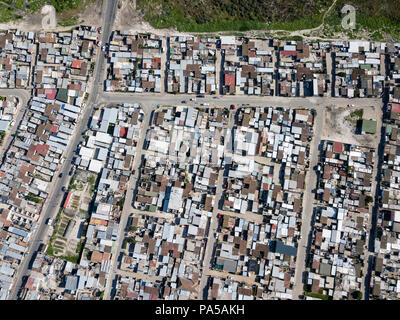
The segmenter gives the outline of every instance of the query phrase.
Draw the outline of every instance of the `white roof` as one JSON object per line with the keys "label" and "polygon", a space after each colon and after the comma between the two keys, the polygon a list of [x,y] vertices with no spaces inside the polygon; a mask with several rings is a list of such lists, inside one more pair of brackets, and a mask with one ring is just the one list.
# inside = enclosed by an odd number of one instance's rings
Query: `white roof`
{"label": "white roof", "polygon": [[96,141],[102,142],[104,143],[111,144],[113,138],[109,134],[97,131],[96,134]]}
{"label": "white roof", "polygon": [[93,158],[94,152],[96,150],[89,148],[85,147],[81,147],[79,153],[80,156],[84,159],[89,160]]}
{"label": "white roof", "polygon": [[222,45],[236,44],[235,43],[235,36],[220,36],[221,44]]}
{"label": "white roof", "polygon": [[97,160],[91,160],[89,166],[88,170],[94,172],[99,173],[101,171],[102,167],[102,162]]}

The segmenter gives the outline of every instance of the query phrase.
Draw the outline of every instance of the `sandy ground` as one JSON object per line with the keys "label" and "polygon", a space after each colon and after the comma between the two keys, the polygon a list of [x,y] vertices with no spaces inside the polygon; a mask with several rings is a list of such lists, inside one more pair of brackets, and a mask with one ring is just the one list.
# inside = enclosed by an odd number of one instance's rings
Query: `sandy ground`
{"label": "sandy ground", "polygon": [[[4,23],[0,23],[0,30],[17,29],[23,31],[40,31],[42,28],[42,20],[43,16],[39,11],[34,14],[28,14],[22,19],[15,22]],[[77,20],[79,25],[97,26],[101,26],[101,6],[102,0],[96,0],[91,4],[83,11],[81,13],[77,12],[78,20]],[[70,26],[66,27],[57,27],[54,31],[59,31],[70,30],[74,26]]]}
{"label": "sandy ground", "polygon": [[[379,141],[379,129],[381,125],[382,112],[380,108],[370,107],[357,107],[357,105],[353,107],[348,107],[345,105],[331,105],[326,108],[323,121],[323,130],[322,139],[326,139],[345,142],[343,143],[354,144],[364,146],[376,147]],[[345,119],[352,112],[359,109],[363,109],[363,119],[377,119],[377,133],[373,135],[369,134],[360,135],[355,133],[356,126]]]}
{"label": "sandy ground", "polygon": [[136,9],[136,1],[128,0],[119,0],[119,6],[117,10],[114,25],[114,30],[123,30],[130,31],[133,33],[152,33],[161,36],[171,36],[190,35],[190,33],[178,32],[176,28],[170,29],[157,29],[153,28],[150,24],[144,21],[142,13]]}

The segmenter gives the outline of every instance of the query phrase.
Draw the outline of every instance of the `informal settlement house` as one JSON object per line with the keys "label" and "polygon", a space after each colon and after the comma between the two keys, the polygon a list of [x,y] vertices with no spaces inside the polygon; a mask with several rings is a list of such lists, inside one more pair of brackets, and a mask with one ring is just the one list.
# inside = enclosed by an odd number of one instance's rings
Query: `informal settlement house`
{"label": "informal settlement house", "polygon": [[[176,107],[157,110],[146,138],[146,150],[140,169],[140,179],[134,206],[139,211],[133,215],[127,227],[129,231],[126,240],[126,250],[123,255],[121,264],[117,274],[125,275],[127,271],[134,279],[140,279],[145,276],[149,281],[155,281],[167,277],[157,298],[174,299],[194,299],[201,293],[198,288],[201,272],[200,268],[204,253],[206,232],[214,203],[218,175],[215,168],[221,166],[223,151],[223,137],[226,133],[227,116],[219,109],[206,109],[202,110],[186,107]],[[143,296],[143,299],[148,299],[152,296]]]}
{"label": "informal settlement house", "polygon": [[385,79],[385,53],[386,43],[363,41],[338,41],[331,43],[332,58],[334,65],[334,80],[332,84],[334,86],[332,96],[339,96],[351,98],[356,97],[380,97],[383,92],[383,82]]}
{"label": "informal settlement house", "polygon": [[167,92],[172,93],[187,93],[210,94],[216,93],[218,88],[216,81],[216,53],[217,39],[213,38],[205,38],[180,36],[178,37],[169,37],[168,40],[169,45],[168,50],[169,59],[168,63]]}
{"label": "informal settlement house", "polygon": [[399,262],[400,244],[399,238],[400,230],[400,192],[399,182],[400,172],[399,168],[400,154],[400,137],[399,133],[400,125],[400,111],[399,96],[396,94],[399,88],[400,46],[397,44],[396,46],[392,45],[388,48],[390,52],[391,71],[390,76],[390,90],[391,94],[384,120],[385,143],[381,177],[379,203],[379,208],[377,220],[377,228],[374,246],[375,255],[372,267],[371,279],[369,291],[370,299],[385,299],[392,300],[400,298]]}
{"label": "informal settlement house", "polygon": [[327,50],[329,43],[322,42],[308,43],[301,41],[288,41],[279,44],[276,41],[276,46],[279,47],[279,62],[278,67],[279,89],[278,95],[283,96],[327,96],[330,91],[330,76],[327,72],[326,60]]}
{"label": "informal settlement house", "polygon": [[[6,154],[0,168],[0,192],[3,205],[0,221],[0,264],[4,266],[5,274],[0,272],[0,299],[6,299],[13,281],[13,277],[24,256],[31,233],[35,228],[44,203],[52,187],[53,178],[63,161],[64,152],[67,148],[77,121],[84,105],[88,77],[87,73],[82,71],[83,64],[89,65],[94,54],[93,43],[98,36],[95,28],[80,27],[68,33],[51,33],[41,32],[34,35],[28,34],[28,41],[33,41],[37,48],[36,65],[33,72],[32,81],[35,96],[29,101],[28,109],[18,128],[18,132]],[[73,61],[80,61],[79,67],[75,65]]]}
{"label": "informal settlement house", "polygon": [[227,278],[221,277],[222,278],[213,277],[211,278],[210,285],[208,289],[208,300],[247,300],[262,299],[265,297],[263,292],[263,288],[255,285],[251,285],[243,282],[236,281],[229,276],[225,277]]}
{"label": "informal settlement house", "polygon": [[232,36],[220,36],[221,46],[221,50],[224,62],[223,71],[224,78],[222,80],[223,84],[222,89],[222,94],[239,94],[262,95],[266,95],[270,96],[274,95],[275,85],[274,75],[276,59],[275,50],[273,46],[273,40],[259,39],[236,38]]}
{"label": "informal settlement house", "polygon": [[109,65],[107,72],[107,79],[105,85],[107,91],[151,92],[161,92],[161,79],[162,67],[161,63],[162,47],[162,42],[159,36],[143,34],[134,35],[129,32],[113,31],[107,54]]}
{"label": "informal settlement house", "polygon": [[232,155],[226,154],[224,161],[228,170],[224,170],[228,175],[224,178],[222,232],[218,238],[215,265],[216,269],[248,277],[259,285],[263,296],[272,299],[291,299],[292,295],[297,247],[300,231],[305,172],[308,166],[309,143],[313,118],[309,110],[294,110],[278,108],[247,108],[238,110],[237,122],[234,128],[234,143]]}
{"label": "informal settlement house", "polygon": [[306,295],[318,295],[323,298],[331,297],[336,300],[351,299],[359,299],[362,289],[364,262],[369,230],[367,228],[373,200],[371,193],[372,189],[372,174],[375,150],[370,148],[346,144],[334,141],[323,141],[323,149],[320,160],[321,171],[317,187],[317,193],[318,205],[314,208],[316,215],[312,234],[311,248],[308,260],[308,273],[305,287]]}
{"label": "informal settlement house", "polygon": [[389,89],[389,101],[396,103],[400,103],[400,54],[399,56],[400,48],[400,44],[398,43],[394,44],[388,43],[387,48],[389,63],[388,69],[390,70]]}
{"label": "informal settlement house", "polygon": [[36,47],[34,43],[35,37],[34,32],[23,32],[15,30],[10,30],[0,33],[0,88],[26,88],[30,86],[30,81],[31,69],[34,63],[36,52]]}

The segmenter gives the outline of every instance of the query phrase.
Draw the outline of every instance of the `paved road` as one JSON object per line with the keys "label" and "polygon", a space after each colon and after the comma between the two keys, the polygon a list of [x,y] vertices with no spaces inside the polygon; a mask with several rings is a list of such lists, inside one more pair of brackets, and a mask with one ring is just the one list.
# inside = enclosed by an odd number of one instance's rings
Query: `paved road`
{"label": "paved road", "polygon": [[190,101],[190,99],[196,97],[193,95],[182,94],[182,95],[147,93],[111,93],[107,92],[100,95],[98,103],[145,103],[149,109],[154,109],[157,104],[168,105],[178,105],[199,106],[204,103],[209,103],[212,107],[217,106],[224,107],[233,104],[237,106],[249,104],[253,106],[297,107],[311,107],[317,110],[321,110],[329,105],[343,105],[354,104],[361,107],[366,106],[376,105],[377,103],[381,104],[381,99],[373,99],[355,98],[351,99],[336,97],[338,98],[326,97],[289,97],[291,98],[277,96],[277,97],[248,96],[240,95],[232,96],[220,95],[206,96],[203,98],[196,98],[196,102]]}
{"label": "paved road", "polygon": [[[50,192],[49,198],[45,203],[38,221],[38,225],[32,234],[28,251],[20,265],[16,275],[10,293],[8,300],[17,300],[18,291],[21,288],[23,276],[27,275],[29,264],[35,254],[38,250],[41,243],[43,243],[48,232],[48,225],[45,223],[49,217],[55,217],[64,194],[61,191],[61,187],[66,185],[69,178],[68,173],[72,166],[71,162],[73,154],[82,138],[81,134],[86,130],[89,119],[92,113],[98,97],[99,86],[103,85],[102,76],[104,70],[105,60],[104,55],[100,53],[97,57],[93,81],[93,87],[90,91],[89,99],[87,105],[76,126],[74,135],[65,154],[66,159],[60,170],[62,174],[61,178],[56,177],[53,185],[52,192]],[[114,19],[116,9],[117,1],[104,1],[105,7],[102,11],[103,13],[103,31],[102,43],[108,41]]]}
{"label": "paved road", "polygon": [[314,134],[311,146],[310,147],[310,166],[306,176],[305,187],[303,198],[302,227],[301,225],[301,237],[299,242],[296,260],[296,264],[294,286],[291,298],[297,300],[303,292],[303,280],[305,269],[307,250],[311,229],[311,223],[313,212],[313,207],[314,193],[311,191],[317,187],[317,171],[313,169],[318,164],[319,152],[318,148],[321,141],[324,114],[323,110],[317,112],[317,114],[314,120]]}

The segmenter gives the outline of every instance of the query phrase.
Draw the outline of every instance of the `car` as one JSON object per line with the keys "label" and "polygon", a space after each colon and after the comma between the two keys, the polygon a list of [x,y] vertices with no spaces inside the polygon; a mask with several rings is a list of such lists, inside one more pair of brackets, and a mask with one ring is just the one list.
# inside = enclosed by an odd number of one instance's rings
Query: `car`
{"label": "car", "polygon": [[47,225],[51,225],[53,221],[51,218],[48,218],[46,223]]}
{"label": "car", "polygon": [[209,106],[209,103],[203,103],[204,106]]}
{"label": "car", "polygon": [[158,103],[157,108],[160,108],[161,106],[161,104],[159,104]]}
{"label": "car", "polygon": [[231,110],[235,110],[236,106],[235,108],[235,105],[232,104],[230,107]]}
{"label": "car", "polygon": [[57,176],[60,178],[64,175],[61,173]]}
{"label": "car", "polygon": [[186,101],[184,100],[182,100],[181,103],[186,103]]}
{"label": "car", "polygon": [[11,122],[11,126],[14,126],[15,124],[15,120],[12,120]]}
{"label": "car", "polygon": [[73,171],[72,167],[71,170],[69,172],[69,176],[71,176],[73,172]]}
{"label": "car", "polygon": [[65,186],[64,186],[60,189],[64,192],[66,191],[66,190]]}
{"label": "car", "polygon": [[102,51],[105,52],[106,48],[106,46],[104,44],[102,47]]}

